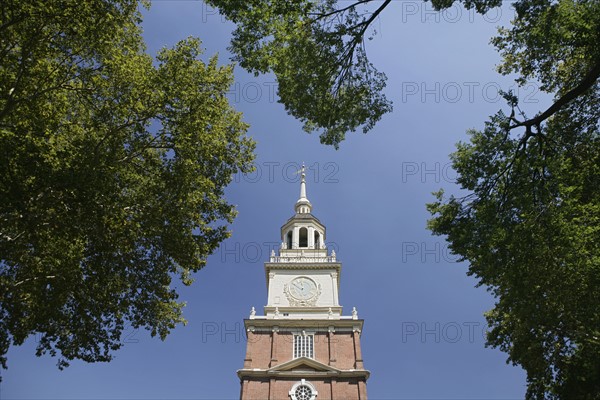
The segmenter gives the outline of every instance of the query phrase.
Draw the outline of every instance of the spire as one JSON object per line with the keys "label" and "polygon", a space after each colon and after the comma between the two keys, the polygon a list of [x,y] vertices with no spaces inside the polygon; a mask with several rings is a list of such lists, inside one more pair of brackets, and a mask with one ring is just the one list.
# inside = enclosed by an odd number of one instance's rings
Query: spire
{"label": "spire", "polygon": [[311,213],[312,206],[306,195],[306,181],[305,166],[303,163],[301,170],[299,171],[301,174],[300,197],[296,203],[295,207],[296,213]]}
{"label": "spire", "polygon": [[303,163],[300,173],[301,171],[301,181],[300,196],[300,200],[304,200],[308,201],[307,197],[306,196],[306,181],[305,177],[306,177],[304,164]]}

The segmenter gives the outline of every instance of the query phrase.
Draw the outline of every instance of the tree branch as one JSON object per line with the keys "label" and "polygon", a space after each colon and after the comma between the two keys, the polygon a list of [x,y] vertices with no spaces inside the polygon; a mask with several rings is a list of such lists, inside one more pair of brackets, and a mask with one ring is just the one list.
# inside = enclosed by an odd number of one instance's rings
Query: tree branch
{"label": "tree branch", "polygon": [[22,15],[9,21],[1,25],[0,26],[0,31],[4,31],[5,30],[11,26],[19,23],[25,20],[26,16]]}
{"label": "tree branch", "polygon": [[356,2],[349,6],[329,12],[330,13],[320,14],[314,13],[317,17],[310,22],[315,22],[321,19],[326,18],[335,14],[342,13],[359,5],[373,1],[374,0],[361,0]]}
{"label": "tree branch", "polygon": [[361,28],[359,32],[352,35],[353,37],[349,43],[347,48],[338,62],[341,67],[341,69],[338,75],[336,88],[333,93],[337,93],[346,77],[350,69],[354,52],[359,43],[363,43],[363,37],[368,27],[389,4],[392,0],[386,0],[369,18],[362,21],[358,24],[352,27],[351,29]]}
{"label": "tree branch", "polygon": [[571,101],[581,95],[593,85],[600,76],[600,61],[591,69],[576,87],[569,91],[555,102],[545,111],[534,118],[524,121],[518,123],[509,127],[509,130],[512,129],[523,126],[530,130],[532,126],[538,126],[548,118],[557,112]]}
{"label": "tree branch", "polygon": [[40,277],[28,278],[18,282],[14,284],[15,287],[20,285],[24,283],[29,281],[36,280],[43,278],[48,279],[53,279],[57,277],[55,275],[51,275],[51,276]]}

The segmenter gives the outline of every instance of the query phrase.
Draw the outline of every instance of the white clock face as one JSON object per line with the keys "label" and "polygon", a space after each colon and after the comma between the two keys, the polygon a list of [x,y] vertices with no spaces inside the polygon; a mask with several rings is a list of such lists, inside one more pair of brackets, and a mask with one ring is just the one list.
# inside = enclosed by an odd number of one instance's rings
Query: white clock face
{"label": "white clock face", "polygon": [[308,300],[316,296],[318,292],[316,283],[312,279],[305,277],[299,277],[292,280],[289,285],[289,291],[291,295],[295,298],[299,300]]}

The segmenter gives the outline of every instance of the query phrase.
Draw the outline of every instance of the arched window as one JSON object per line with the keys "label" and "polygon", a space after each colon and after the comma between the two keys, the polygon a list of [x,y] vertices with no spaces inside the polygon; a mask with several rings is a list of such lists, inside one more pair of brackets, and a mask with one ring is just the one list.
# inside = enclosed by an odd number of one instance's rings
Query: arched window
{"label": "arched window", "polygon": [[319,232],[315,230],[314,233],[314,245],[315,249],[319,249],[320,247],[320,236]]}
{"label": "arched window", "polygon": [[287,249],[292,249],[292,231],[289,231],[287,234]]}
{"label": "arched window", "polygon": [[307,228],[303,227],[304,228],[300,228],[299,233],[299,247],[308,247],[308,232]]}

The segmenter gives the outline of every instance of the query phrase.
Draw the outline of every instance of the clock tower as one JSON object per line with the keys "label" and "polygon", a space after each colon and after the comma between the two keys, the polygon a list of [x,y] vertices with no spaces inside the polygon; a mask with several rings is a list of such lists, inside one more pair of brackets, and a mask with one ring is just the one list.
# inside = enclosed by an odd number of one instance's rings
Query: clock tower
{"label": "clock tower", "polygon": [[344,315],[338,299],[341,270],[341,265],[334,251],[329,251],[325,245],[326,228],[312,213],[312,206],[306,195],[305,170],[302,166],[300,196],[295,205],[295,214],[281,226],[281,246],[277,254],[273,251],[264,266],[267,289],[267,304],[264,308],[264,315],[257,315],[253,306],[249,318],[244,320],[247,337],[247,348],[243,368],[237,371],[241,384],[241,400],[273,400],[359,400],[366,399],[366,382],[370,373],[364,369],[360,343],[363,320],[359,318],[354,308],[350,315]]}

